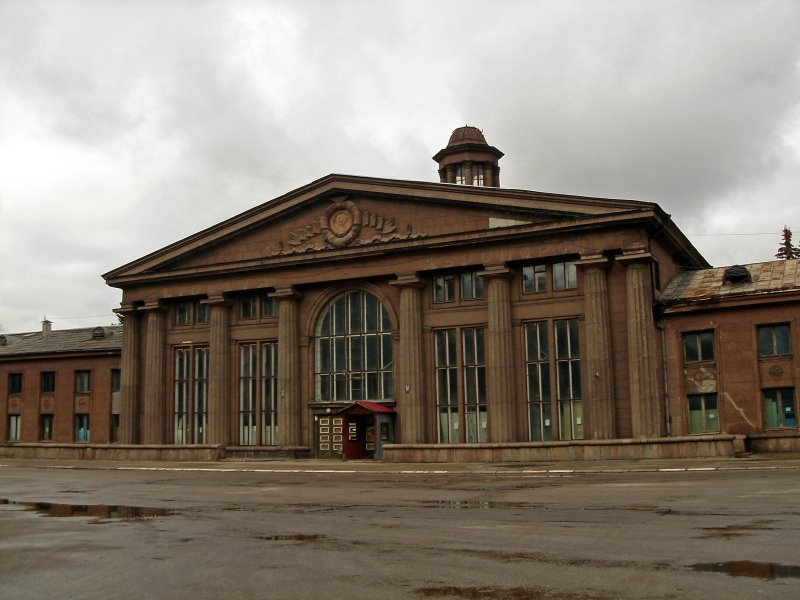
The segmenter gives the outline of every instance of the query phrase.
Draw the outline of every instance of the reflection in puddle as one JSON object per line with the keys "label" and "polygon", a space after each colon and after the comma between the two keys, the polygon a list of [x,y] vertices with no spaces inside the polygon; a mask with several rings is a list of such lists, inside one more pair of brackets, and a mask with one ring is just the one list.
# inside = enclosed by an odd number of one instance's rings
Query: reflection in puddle
{"label": "reflection in puddle", "polygon": [[734,561],[711,563],[701,563],[692,565],[691,568],[695,571],[724,573],[731,576],[740,577],[750,577],[766,579],[787,578],[800,578],[800,566],[794,565],[782,565],[774,563],[770,563],[747,561]]}
{"label": "reflection in puddle", "polygon": [[257,536],[257,539],[268,541],[312,541],[322,539],[326,536],[318,534],[277,534],[279,535],[261,536]]}
{"label": "reflection in puddle", "polygon": [[163,516],[170,516],[176,514],[175,510],[161,508],[111,505],[88,505],[39,502],[22,502],[4,499],[0,499],[0,504],[19,506],[36,512],[44,516],[53,517],[91,517],[97,521],[109,519],[128,521],[141,521]]}

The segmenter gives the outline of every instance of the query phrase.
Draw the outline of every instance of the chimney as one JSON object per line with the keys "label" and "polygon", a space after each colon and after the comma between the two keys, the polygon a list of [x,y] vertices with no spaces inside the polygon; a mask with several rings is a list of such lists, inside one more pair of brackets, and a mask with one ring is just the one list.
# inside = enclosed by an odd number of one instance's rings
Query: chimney
{"label": "chimney", "polygon": [[45,317],[47,316],[45,316],[42,322],[42,333],[45,335],[51,333],[52,327],[51,329],[52,323],[52,322]]}

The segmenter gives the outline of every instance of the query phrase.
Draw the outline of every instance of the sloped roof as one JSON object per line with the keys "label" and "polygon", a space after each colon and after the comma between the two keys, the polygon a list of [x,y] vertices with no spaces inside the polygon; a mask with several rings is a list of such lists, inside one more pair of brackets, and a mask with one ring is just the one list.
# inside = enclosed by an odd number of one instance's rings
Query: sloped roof
{"label": "sloped roof", "polygon": [[0,358],[24,355],[61,353],[122,351],[122,325],[112,326],[61,330],[29,332],[10,334],[0,334]]}
{"label": "sloped roof", "polygon": [[716,300],[737,297],[800,291],[800,260],[792,259],[748,264],[737,266],[746,268],[750,275],[750,281],[735,283],[726,280],[725,272],[732,267],[720,267],[680,273],[672,279],[659,299],[660,304],[667,305]]}

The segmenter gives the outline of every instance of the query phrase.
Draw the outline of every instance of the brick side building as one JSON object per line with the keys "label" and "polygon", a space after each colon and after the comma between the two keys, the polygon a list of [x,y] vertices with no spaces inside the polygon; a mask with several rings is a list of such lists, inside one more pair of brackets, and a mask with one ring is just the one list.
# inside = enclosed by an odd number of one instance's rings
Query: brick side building
{"label": "brick side building", "polygon": [[120,358],[122,343],[122,326],[116,326],[61,330],[52,330],[50,321],[44,321],[42,331],[0,335],[0,414],[2,418],[2,439],[11,442],[48,442],[57,443],[90,442],[108,443],[118,441],[120,405]]}

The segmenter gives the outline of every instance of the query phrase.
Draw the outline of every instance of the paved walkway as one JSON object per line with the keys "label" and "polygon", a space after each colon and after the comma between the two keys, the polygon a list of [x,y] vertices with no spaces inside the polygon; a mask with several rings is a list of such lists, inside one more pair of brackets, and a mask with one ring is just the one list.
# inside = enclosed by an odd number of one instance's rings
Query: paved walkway
{"label": "paved walkway", "polygon": [[198,471],[283,473],[436,474],[467,473],[485,474],[590,473],[657,472],[759,470],[800,470],[800,453],[752,455],[738,458],[719,458],[581,461],[547,461],[524,463],[385,463],[371,460],[349,461],[311,459],[283,460],[225,460],[218,462],[118,461],[0,458],[0,469],[20,466],[36,468],[177,471]]}

